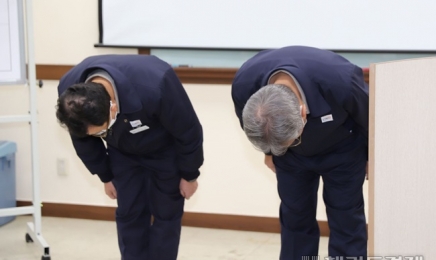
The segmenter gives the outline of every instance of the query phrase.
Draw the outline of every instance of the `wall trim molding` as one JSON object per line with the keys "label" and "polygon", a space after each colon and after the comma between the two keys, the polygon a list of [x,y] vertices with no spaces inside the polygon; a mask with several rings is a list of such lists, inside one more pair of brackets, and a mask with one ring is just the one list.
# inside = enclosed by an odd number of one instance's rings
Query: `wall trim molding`
{"label": "wall trim molding", "polygon": [[[280,233],[280,223],[278,218],[268,217],[263,217],[236,215],[221,214],[205,213],[185,212],[182,221],[183,226],[197,227],[219,229],[224,229],[242,231],[252,231],[259,232]],[[42,216],[56,217],[73,218],[97,220],[114,221],[115,211],[116,207],[82,205],[55,203],[43,203],[42,212]],[[326,221],[318,221],[320,229],[321,236],[329,236],[329,228]],[[27,206],[32,205],[31,201],[17,201],[17,206]]]}
{"label": "wall trim molding", "polygon": [[42,80],[58,80],[74,66],[70,65],[43,65],[37,64],[36,67],[36,75],[37,79]]}
{"label": "wall trim molding", "polygon": [[[179,68],[174,68],[175,71],[182,83],[212,84],[231,84],[235,75],[237,71],[237,68],[202,68],[183,67]],[[74,66],[72,65],[56,65],[36,64],[36,71],[37,79],[42,80],[58,80],[67,72]],[[369,70],[364,68],[364,79],[368,84],[369,76]]]}

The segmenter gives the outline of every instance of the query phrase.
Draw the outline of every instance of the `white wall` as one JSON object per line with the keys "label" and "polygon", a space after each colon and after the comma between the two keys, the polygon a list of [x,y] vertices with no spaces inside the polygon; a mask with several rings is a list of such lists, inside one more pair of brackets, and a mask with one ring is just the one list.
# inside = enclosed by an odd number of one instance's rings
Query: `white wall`
{"label": "white wall", "polygon": [[[279,199],[276,190],[275,175],[263,165],[263,155],[252,148],[251,144],[245,138],[234,113],[230,93],[230,85],[216,85],[184,84],[204,128],[205,140],[204,144],[205,160],[197,194],[187,202],[185,209],[190,212],[229,214],[274,217],[278,217]],[[43,201],[48,202],[92,205],[115,206],[115,202],[106,197],[98,177],[90,175],[76,156],[67,132],[58,126],[55,115],[55,106],[57,98],[57,81],[44,80],[44,87],[38,90],[38,101],[41,184],[41,196]],[[75,65],[87,56],[108,53],[137,53],[137,49],[124,49],[94,48],[93,44],[98,42],[97,1],[82,0],[68,1],[45,0],[34,2],[35,47],[37,64],[56,64]],[[17,162],[17,200],[31,200],[30,147],[30,132],[28,123],[0,124],[0,139],[14,141],[18,143]],[[24,86],[8,86],[0,88],[0,115],[26,114],[28,110],[28,89]],[[56,170],[56,162],[59,157],[67,160],[68,176],[58,176]],[[326,220],[325,210],[321,195],[319,199],[318,220]]]}

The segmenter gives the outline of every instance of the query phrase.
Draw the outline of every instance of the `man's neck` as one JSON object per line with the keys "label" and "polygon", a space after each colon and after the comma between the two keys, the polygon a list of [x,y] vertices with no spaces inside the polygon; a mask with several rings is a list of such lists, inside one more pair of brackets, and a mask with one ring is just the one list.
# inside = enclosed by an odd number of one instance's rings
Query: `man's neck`
{"label": "man's neck", "polygon": [[104,78],[102,77],[98,77],[98,76],[91,79],[91,82],[99,83],[103,85],[108,93],[110,97],[111,101],[115,103],[115,97],[114,90],[110,82]]}
{"label": "man's neck", "polygon": [[300,92],[295,82],[292,77],[285,73],[281,72],[279,72],[270,79],[269,84],[277,84],[284,85],[291,89],[297,96],[297,97],[299,100],[300,104],[303,104],[302,97]]}
{"label": "man's neck", "polygon": [[296,95],[299,102],[302,107],[302,115],[303,119],[307,119],[306,107],[305,103],[303,101],[302,96],[299,89],[296,84],[293,78],[289,75],[287,73],[279,72],[271,78],[268,84],[278,84],[283,85],[291,89]]}

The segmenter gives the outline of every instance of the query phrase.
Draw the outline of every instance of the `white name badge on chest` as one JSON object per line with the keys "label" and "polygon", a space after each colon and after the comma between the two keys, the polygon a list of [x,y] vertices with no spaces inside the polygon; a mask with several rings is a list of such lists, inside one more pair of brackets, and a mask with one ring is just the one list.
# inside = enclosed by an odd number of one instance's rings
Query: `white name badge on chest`
{"label": "white name badge on chest", "polygon": [[133,120],[135,121],[130,121],[131,126],[134,128],[138,127],[138,126],[142,125],[141,121],[139,120]]}
{"label": "white name badge on chest", "polygon": [[328,122],[333,121],[333,117],[332,114],[328,114],[330,115],[326,115],[322,117],[321,118],[322,123],[324,123]]}
{"label": "white name badge on chest", "polygon": [[141,126],[129,131],[130,133],[135,134],[146,130],[150,128],[149,127],[145,125],[144,125],[142,126]]}

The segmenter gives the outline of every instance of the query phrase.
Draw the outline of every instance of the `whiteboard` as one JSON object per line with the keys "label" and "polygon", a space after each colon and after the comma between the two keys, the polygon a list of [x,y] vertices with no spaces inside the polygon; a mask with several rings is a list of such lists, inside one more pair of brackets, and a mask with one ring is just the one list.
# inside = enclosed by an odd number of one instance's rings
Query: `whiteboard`
{"label": "whiteboard", "polygon": [[24,43],[23,14],[23,6],[21,0],[0,0],[0,76],[0,85],[9,85],[22,84],[26,82],[25,60]]}
{"label": "whiteboard", "polygon": [[399,1],[395,0],[371,0],[361,1],[339,0],[180,0],[100,0],[100,41],[101,45],[124,46],[135,46],[171,48],[251,49],[256,50],[282,47],[289,45],[305,45],[339,51],[409,51],[413,52],[436,51],[436,17],[436,0]]}

